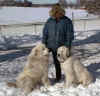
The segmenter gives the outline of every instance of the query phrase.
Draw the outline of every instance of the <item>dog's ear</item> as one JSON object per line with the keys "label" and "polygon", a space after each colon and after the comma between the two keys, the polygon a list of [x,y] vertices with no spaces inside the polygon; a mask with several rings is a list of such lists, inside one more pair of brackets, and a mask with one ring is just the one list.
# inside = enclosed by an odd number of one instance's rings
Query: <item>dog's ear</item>
{"label": "dog's ear", "polygon": [[68,58],[70,56],[70,52],[68,46],[66,49],[66,54]]}
{"label": "dog's ear", "polygon": [[69,57],[70,54],[69,49],[68,47],[64,47],[64,51],[63,51],[65,55],[65,56]]}
{"label": "dog's ear", "polygon": [[37,49],[33,51],[35,52],[33,53],[35,57],[36,56],[38,55],[38,50]]}
{"label": "dog's ear", "polygon": [[38,52],[39,51],[35,48],[34,47],[29,55],[29,57],[37,56]]}
{"label": "dog's ear", "polygon": [[70,54],[69,49],[70,48],[66,47],[66,55],[68,58]]}

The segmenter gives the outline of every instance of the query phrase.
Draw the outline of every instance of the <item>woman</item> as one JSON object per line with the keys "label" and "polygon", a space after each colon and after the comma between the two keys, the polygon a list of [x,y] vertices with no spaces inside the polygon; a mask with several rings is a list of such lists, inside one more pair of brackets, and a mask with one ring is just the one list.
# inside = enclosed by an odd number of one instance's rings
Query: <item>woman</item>
{"label": "woman", "polygon": [[45,24],[43,31],[43,36],[42,41],[47,47],[48,48],[49,48],[53,55],[54,61],[56,72],[56,81],[59,81],[61,78],[61,69],[59,61],[57,59],[57,48],[63,45],[64,45],[70,49],[71,47],[72,41],[74,38],[74,34],[72,21],[67,17],[65,16],[65,12],[64,8],[62,8],[59,4],[55,4],[51,9],[49,13],[50,14],[50,18],[48,18],[47,22]]}

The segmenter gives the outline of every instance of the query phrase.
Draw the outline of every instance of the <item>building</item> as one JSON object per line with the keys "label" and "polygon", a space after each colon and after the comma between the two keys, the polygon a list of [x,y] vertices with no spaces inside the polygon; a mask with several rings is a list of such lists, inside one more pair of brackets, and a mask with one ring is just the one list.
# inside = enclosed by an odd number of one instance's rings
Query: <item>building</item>
{"label": "building", "polygon": [[18,6],[31,7],[32,3],[26,0],[0,0],[0,6]]}

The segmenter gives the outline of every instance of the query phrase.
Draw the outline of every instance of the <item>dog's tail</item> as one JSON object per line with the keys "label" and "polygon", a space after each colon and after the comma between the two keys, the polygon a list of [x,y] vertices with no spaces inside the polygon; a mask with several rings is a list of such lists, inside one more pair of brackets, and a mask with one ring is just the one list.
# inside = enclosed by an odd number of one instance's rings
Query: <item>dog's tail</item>
{"label": "dog's tail", "polygon": [[17,88],[16,82],[7,82],[8,87],[13,87]]}

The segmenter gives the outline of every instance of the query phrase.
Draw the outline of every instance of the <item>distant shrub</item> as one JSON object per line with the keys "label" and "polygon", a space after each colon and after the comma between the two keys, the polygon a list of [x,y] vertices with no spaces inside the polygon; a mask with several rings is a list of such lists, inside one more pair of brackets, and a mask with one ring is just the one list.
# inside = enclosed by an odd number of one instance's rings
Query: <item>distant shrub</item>
{"label": "distant shrub", "polygon": [[100,16],[100,0],[91,0],[93,1],[88,1],[85,6],[85,9],[90,13],[95,14],[99,14]]}

